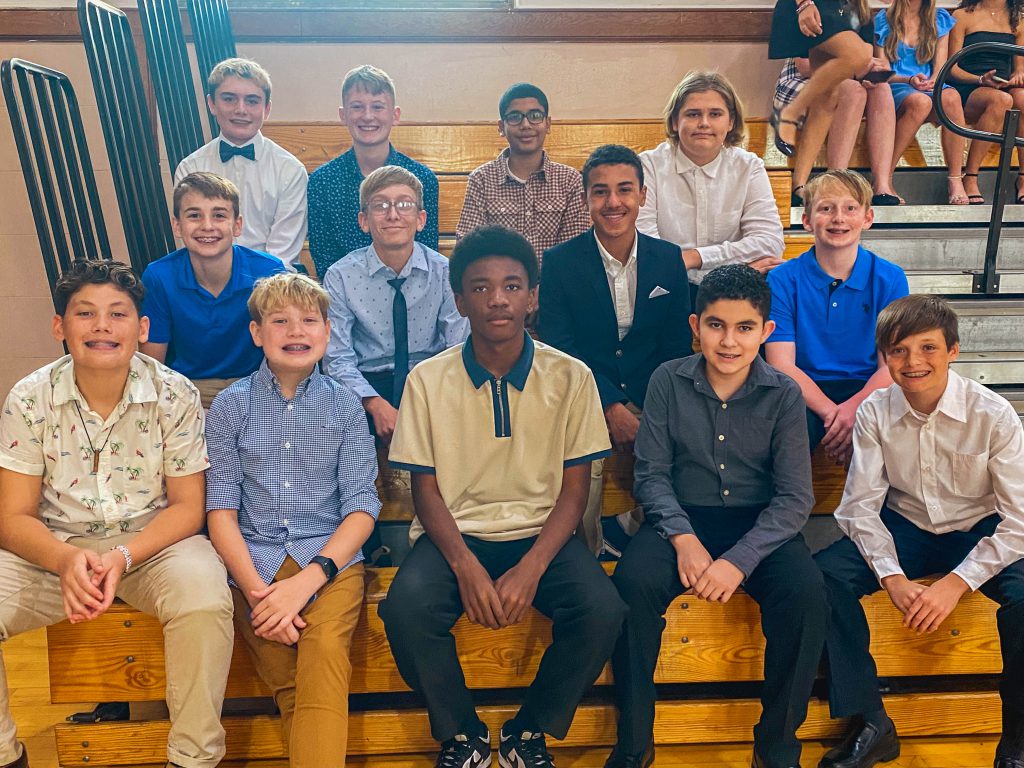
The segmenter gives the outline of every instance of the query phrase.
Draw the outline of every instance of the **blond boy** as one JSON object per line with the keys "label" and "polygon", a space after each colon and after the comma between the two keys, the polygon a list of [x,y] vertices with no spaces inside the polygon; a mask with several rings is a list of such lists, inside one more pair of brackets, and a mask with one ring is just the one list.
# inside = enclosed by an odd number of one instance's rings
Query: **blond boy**
{"label": "blond boy", "polygon": [[908,282],[902,269],[860,246],[861,235],[873,223],[872,188],[858,172],[836,169],[820,175],[806,185],[803,226],[814,235],[814,245],[809,251],[769,272],[767,278],[772,291],[771,320],[777,325],[766,345],[767,362],[798,382],[808,408],[807,417],[811,451],[820,443],[830,458],[841,464],[849,460],[854,419],[858,406],[870,393],[893,382],[874,344],[874,324],[879,312],[892,301],[908,294]]}
{"label": "blond boy", "polygon": [[342,82],[339,115],[352,140],[352,148],[316,170],[309,178],[309,245],[317,274],[322,278],[331,265],[351,252],[371,245],[370,235],[359,226],[358,215],[360,210],[359,185],[373,171],[386,165],[395,165],[410,171],[421,181],[427,221],[416,237],[417,241],[436,251],[438,244],[438,180],[430,169],[397,151],[390,142],[391,129],[400,122],[401,109],[396,105],[395,84],[386,72],[369,65],[362,65],[349,71]]}
{"label": "blond boy", "polygon": [[377,460],[362,408],[352,391],[319,372],[318,363],[325,351],[330,331],[327,293],[308,277],[290,273],[259,280],[249,300],[251,336],[266,356],[258,371],[230,386],[216,397],[208,415],[207,436],[211,459],[206,503],[210,536],[227,567],[235,609],[235,626],[247,645],[259,675],[275,695],[292,768],[338,768],[345,765],[350,673],[349,651],[363,598],[362,546],[372,529],[381,506],[374,487]]}

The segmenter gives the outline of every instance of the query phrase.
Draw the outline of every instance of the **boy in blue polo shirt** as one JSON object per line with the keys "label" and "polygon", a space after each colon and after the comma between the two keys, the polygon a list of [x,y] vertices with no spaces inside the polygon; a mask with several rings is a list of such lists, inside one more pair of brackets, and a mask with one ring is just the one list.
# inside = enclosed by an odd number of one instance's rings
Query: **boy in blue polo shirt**
{"label": "boy in blue polo shirt", "polygon": [[811,452],[821,443],[829,459],[844,465],[852,452],[852,430],[857,407],[872,392],[893,382],[875,346],[874,331],[877,315],[886,305],[910,293],[903,269],[860,246],[861,233],[872,225],[871,187],[859,173],[846,170],[831,170],[806,184],[803,226],[814,235],[814,246],[807,252],[769,272],[767,278],[773,294],[771,316],[777,327],[766,344],[766,361],[798,382],[805,399]]}
{"label": "boy in blue polo shirt", "polygon": [[200,391],[204,408],[209,408],[215,395],[231,382],[258,369],[263,356],[248,334],[249,314],[246,304],[257,279],[285,271],[283,263],[274,256],[234,244],[242,229],[238,189],[232,182],[210,172],[195,172],[185,177],[175,188],[173,197],[174,235],[182,240],[185,246],[150,264],[142,275],[146,290],[142,313],[150,319],[149,341],[140,345],[140,350],[191,379]]}

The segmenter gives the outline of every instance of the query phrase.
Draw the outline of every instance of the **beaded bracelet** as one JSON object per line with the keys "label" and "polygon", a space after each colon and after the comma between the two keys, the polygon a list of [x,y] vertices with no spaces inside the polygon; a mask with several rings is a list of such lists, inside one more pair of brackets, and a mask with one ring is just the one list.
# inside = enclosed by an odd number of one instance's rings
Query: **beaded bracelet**
{"label": "beaded bracelet", "polygon": [[796,7],[796,13],[798,16],[805,10],[816,5],[814,0],[804,0]]}

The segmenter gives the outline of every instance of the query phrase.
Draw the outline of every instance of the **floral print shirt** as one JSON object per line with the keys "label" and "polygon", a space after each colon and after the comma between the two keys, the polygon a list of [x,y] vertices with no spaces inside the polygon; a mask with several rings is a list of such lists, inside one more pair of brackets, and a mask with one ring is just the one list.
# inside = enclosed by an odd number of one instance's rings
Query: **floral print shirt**
{"label": "floral print shirt", "polygon": [[0,466],[15,472],[43,477],[39,516],[59,540],[77,536],[104,537],[142,530],[167,504],[164,476],[186,476],[206,470],[209,464],[204,437],[204,414],[197,389],[184,377],[145,355],[136,354],[131,361],[128,379],[121,401],[105,420],[91,410],[76,385],[72,358],[68,355],[23,378],[10,392],[0,415]]}

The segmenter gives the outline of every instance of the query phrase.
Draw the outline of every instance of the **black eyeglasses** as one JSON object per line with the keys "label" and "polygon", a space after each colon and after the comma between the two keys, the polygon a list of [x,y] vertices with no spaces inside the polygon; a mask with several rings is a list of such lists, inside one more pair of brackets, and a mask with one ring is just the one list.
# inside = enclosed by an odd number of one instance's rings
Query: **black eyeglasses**
{"label": "black eyeglasses", "polygon": [[504,122],[511,125],[518,125],[522,123],[525,118],[531,124],[540,124],[546,119],[547,115],[543,110],[537,109],[532,109],[527,112],[515,111],[511,111],[505,114],[503,118]]}

